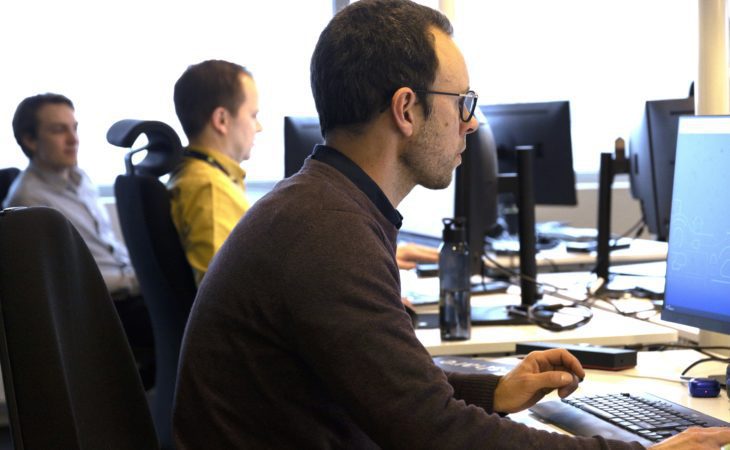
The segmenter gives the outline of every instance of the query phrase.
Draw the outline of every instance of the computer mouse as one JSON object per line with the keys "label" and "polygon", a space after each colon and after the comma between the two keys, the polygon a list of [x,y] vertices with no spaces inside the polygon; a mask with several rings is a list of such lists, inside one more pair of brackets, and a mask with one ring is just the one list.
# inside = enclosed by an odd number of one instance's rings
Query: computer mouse
{"label": "computer mouse", "polygon": [[689,382],[688,389],[689,387],[689,393],[691,397],[708,398],[717,397],[719,394],[721,389],[720,384],[717,380],[710,378],[692,378]]}

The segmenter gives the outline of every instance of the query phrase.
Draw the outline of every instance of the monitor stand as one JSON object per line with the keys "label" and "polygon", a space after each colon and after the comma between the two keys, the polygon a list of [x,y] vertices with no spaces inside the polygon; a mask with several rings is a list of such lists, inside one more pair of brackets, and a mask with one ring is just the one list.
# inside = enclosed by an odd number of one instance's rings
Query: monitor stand
{"label": "monitor stand", "polygon": [[472,324],[479,325],[531,324],[528,318],[528,310],[539,298],[536,280],[537,274],[536,254],[535,214],[533,165],[534,153],[534,146],[519,146],[515,148],[518,159],[518,169],[517,174],[500,174],[498,182],[498,188],[500,192],[512,192],[516,194],[518,210],[518,222],[520,269],[521,304],[516,306],[488,307],[472,308]]}
{"label": "monitor stand", "polygon": [[597,253],[595,272],[598,277],[603,279],[608,285],[609,277],[610,255],[612,244],[619,244],[615,238],[611,243],[611,220],[612,186],[615,175],[630,172],[630,163],[625,154],[625,144],[622,138],[618,138],[615,143],[615,153],[602,152],[600,161],[597,235],[596,249]]}
{"label": "monitor stand", "polygon": [[611,289],[610,285],[614,275],[609,273],[610,263],[610,252],[618,247],[620,243],[618,239],[611,239],[611,218],[612,184],[616,174],[630,173],[631,169],[630,161],[626,156],[624,139],[618,138],[615,142],[615,150],[613,154],[608,152],[602,153],[600,160],[597,237],[596,248],[597,254],[594,272],[598,278],[604,281],[601,287],[594,294],[615,298],[619,298],[624,294],[633,295],[639,297],[650,297],[664,296],[660,293],[655,293],[637,286],[620,290]]}

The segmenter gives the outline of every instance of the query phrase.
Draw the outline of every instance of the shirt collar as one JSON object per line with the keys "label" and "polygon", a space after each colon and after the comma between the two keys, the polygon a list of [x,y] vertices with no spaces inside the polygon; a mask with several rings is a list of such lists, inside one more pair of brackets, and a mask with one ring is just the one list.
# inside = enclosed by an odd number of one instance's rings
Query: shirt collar
{"label": "shirt collar", "polygon": [[311,157],[314,159],[329,165],[336,169],[344,175],[360,189],[374,204],[387,219],[398,229],[401,227],[403,218],[399,212],[394,208],[386,196],[377,184],[356,164],[339,151],[331,147],[324,145],[317,145]]}
{"label": "shirt collar", "polygon": [[222,166],[229,175],[229,177],[235,180],[244,180],[246,175],[245,170],[241,167],[239,163],[222,152],[210,148],[189,146],[188,149],[207,155],[211,157]]}
{"label": "shirt collar", "polygon": [[50,185],[58,189],[72,189],[75,191],[81,183],[83,172],[77,167],[73,167],[69,169],[69,176],[67,178],[55,171],[47,169],[34,163],[31,159],[27,170],[28,170],[36,175]]}

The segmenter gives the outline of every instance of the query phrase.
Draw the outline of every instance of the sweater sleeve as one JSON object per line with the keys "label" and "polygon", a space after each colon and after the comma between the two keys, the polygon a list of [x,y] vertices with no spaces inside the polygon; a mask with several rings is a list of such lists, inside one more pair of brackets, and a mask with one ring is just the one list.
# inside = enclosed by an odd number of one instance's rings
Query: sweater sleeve
{"label": "sweater sleeve", "polygon": [[454,388],[454,398],[464,400],[467,404],[471,404],[482,408],[488,413],[493,413],[494,393],[500,377],[495,375],[473,374],[447,373],[447,377],[449,384]]}

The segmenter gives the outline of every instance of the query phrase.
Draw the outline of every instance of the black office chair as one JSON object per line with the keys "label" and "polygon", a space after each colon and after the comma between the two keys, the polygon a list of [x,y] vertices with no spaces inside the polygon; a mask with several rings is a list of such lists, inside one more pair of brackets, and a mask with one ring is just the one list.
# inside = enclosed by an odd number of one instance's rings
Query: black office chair
{"label": "black office chair", "polygon": [[[187,319],[197,290],[192,270],[187,260],[171,216],[169,195],[165,186],[159,181],[159,177],[168,173],[179,163],[182,157],[181,142],[173,129],[164,123],[153,121],[123,120],[112,125],[107,134],[108,143],[129,149],[141,134],[145,134],[148,140],[147,146],[130,151],[125,157],[126,174],[118,176],[115,182],[115,195],[120,224],[152,323],[155,341],[156,376],[152,413],[162,448],[174,448],[171,430],[172,410],[180,346]],[[147,155],[138,164],[133,163],[133,154],[146,149]]]}
{"label": "black office chair", "polygon": [[130,449],[157,449],[158,444],[142,384],[125,334],[98,268],[85,243],[71,223],[59,211],[45,207],[9,208],[0,212],[0,356],[14,449]]}
{"label": "black office chair", "polygon": [[12,183],[20,172],[19,168],[11,167],[0,169],[0,205],[7,195],[10,187]]}

